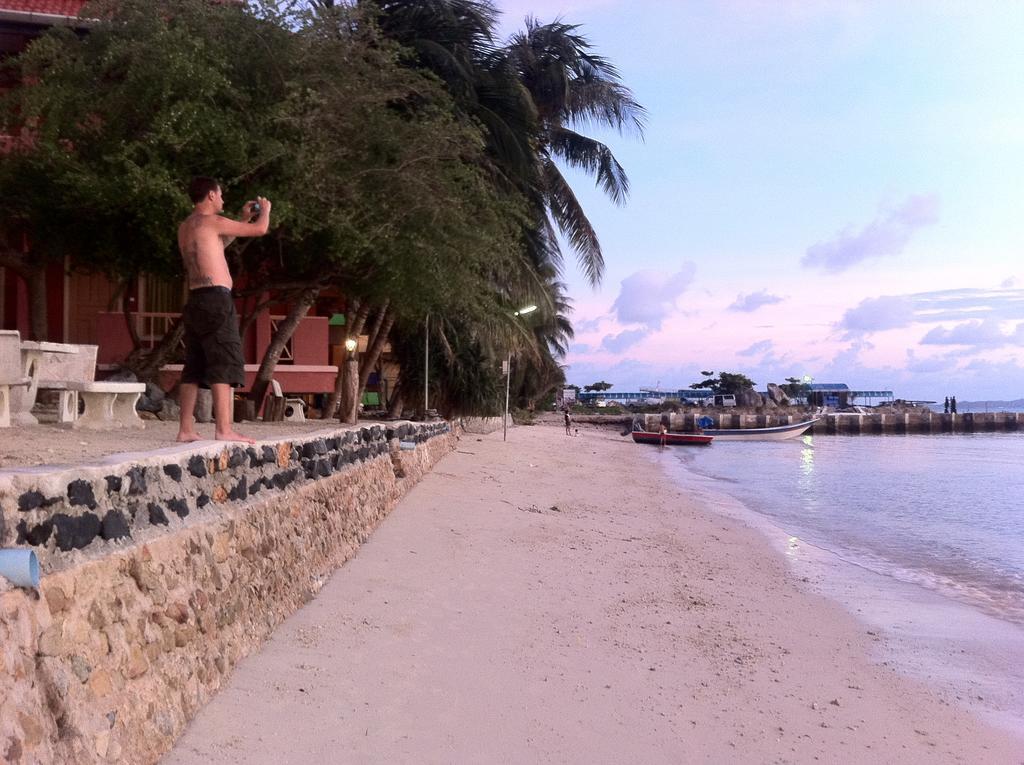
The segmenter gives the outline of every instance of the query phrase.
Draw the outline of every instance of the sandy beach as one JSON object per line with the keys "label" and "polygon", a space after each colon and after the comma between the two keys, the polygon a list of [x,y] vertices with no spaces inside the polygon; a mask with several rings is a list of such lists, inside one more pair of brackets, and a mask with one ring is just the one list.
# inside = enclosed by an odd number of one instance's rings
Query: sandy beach
{"label": "sandy beach", "polygon": [[632,443],[604,430],[581,429],[579,438],[568,438],[556,427],[538,425],[485,436],[469,435],[412,491],[346,566],[337,571],[315,599],[281,626],[260,653],[243,661],[217,697],[201,711],[165,763],[281,763],[374,762],[458,763],[905,762],[1024,763],[1024,741],[984,724],[939,691],[908,679],[872,658],[884,636],[868,629],[833,603],[808,591],[758,531],[706,509],[671,483]]}

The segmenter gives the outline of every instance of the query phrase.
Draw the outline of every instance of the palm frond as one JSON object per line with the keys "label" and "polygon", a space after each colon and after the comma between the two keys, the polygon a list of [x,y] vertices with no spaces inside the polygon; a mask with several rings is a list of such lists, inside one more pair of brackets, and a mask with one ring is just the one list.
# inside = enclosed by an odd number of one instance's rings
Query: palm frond
{"label": "palm frond", "polygon": [[579,265],[592,286],[596,287],[600,282],[604,268],[603,254],[596,232],[571,188],[552,160],[546,158],[543,167],[546,184],[548,206],[553,220],[576,252]]}
{"label": "palm frond", "polygon": [[572,167],[582,169],[596,176],[596,182],[615,203],[620,205],[624,204],[629,192],[629,181],[624,169],[616,159],[609,148],[603,143],[563,128],[558,128],[549,133],[549,145],[552,153],[559,157]]}

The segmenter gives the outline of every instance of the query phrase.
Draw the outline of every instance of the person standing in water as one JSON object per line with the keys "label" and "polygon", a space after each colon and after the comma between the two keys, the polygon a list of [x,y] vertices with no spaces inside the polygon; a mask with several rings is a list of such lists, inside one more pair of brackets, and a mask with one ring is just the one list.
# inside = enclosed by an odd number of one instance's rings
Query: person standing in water
{"label": "person standing in water", "polygon": [[180,421],[177,442],[201,440],[195,429],[194,412],[200,386],[211,389],[216,440],[254,443],[254,440],[239,434],[233,429],[232,390],[245,385],[244,366],[238,320],[231,292],[233,282],[224,253],[225,247],[237,237],[255,237],[264,235],[269,231],[271,202],[262,196],[244,205],[238,221],[222,215],[224,204],[220,184],[212,178],[197,177],[189,185],[189,195],[195,210],[178,227],[178,242],[187,275],[189,295],[183,314],[185,349],[185,361],[179,388]]}

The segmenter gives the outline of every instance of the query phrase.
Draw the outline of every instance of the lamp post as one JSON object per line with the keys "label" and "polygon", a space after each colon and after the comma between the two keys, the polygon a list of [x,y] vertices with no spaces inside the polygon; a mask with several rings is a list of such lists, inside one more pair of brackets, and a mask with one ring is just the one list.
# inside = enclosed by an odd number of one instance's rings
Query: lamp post
{"label": "lamp post", "polygon": [[356,351],[358,347],[358,339],[349,337],[345,340],[344,345],[347,352],[345,375],[346,379],[342,404],[342,421],[348,424],[356,424],[358,416],[358,391],[359,383],[358,360],[356,356]]}
{"label": "lamp post", "polygon": [[[511,358],[512,354],[510,349],[505,363],[506,385],[506,392],[504,413],[503,420],[503,441],[507,441],[507,425],[509,409],[510,384]],[[537,305],[529,305],[514,312],[514,316],[519,317],[537,310]]]}
{"label": "lamp post", "polygon": [[425,317],[425,350],[424,373],[424,419],[426,420],[429,407],[428,397],[429,399],[429,313]]}

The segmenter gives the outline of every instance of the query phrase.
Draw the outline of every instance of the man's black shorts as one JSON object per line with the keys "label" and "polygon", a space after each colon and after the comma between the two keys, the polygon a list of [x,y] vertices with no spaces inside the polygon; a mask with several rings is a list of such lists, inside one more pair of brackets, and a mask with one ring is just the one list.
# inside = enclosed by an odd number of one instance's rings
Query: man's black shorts
{"label": "man's black shorts", "polygon": [[245,383],[244,366],[238,320],[230,289],[220,286],[192,289],[183,313],[185,350],[185,359],[181,382],[196,384],[206,388],[213,384],[222,383],[237,387],[243,387]]}

